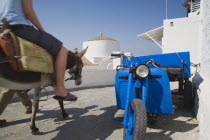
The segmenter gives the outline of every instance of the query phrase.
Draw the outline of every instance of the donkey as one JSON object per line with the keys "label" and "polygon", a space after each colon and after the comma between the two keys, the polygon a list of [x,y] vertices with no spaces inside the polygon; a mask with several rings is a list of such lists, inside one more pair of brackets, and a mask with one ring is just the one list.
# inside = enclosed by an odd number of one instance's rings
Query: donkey
{"label": "donkey", "polygon": [[[82,70],[83,66],[84,66],[81,58],[86,52],[88,48],[87,46],[87,48],[79,53],[75,49],[73,52],[75,53],[70,52],[70,51],[68,52],[67,65],[68,72],[70,75],[70,80],[75,80],[75,84],[78,85],[80,85],[82,82]],[[42,89],[39,87],[37,88],[35,88],[35,92],[34,96],[33,105],[34,108],[32,114],[31,122],[30,127],[32,131],[30,132],[35,135],[39,133],[39,129],[36,127],[35,122],[36,114],[38,110],[39,106],[40,93]],[[60,100],[58,102],[60,106],[61,110],[61,113],[64,119],[68,117],[68,115],[65,111],[63,102],[64,101]],[[53,80],[52,78],[51,80]]]}
{"label": "donkey", "polygon": [[[42,76],[41,77],[41,73],[35,72],[16,72],[12,70],[8,63],[4,63],[0,62],[0,87],[1,87],[18,90],[23,90],[35,88],[34,89],[33,109],[30,127],[32,131],[30,132],[35,135],[39,134],[39,130],[36,126],[35,122],[36,116],[37,111],[38,111],[41,92],[42,88],[40,87],[40,83],[42,83],[44,87],[49,86],[53,86],[55,82],[54,78],[54,74],[49,74],[45,76],[44,80],[40,80]],[[75,85],[80,85],[82,82],[81,77],[82,79],[82,69],[84,65],[82,61],[83,56],[86,52],[88,48],[87,46],[87,48],[80,52],[79,54],[77,50],[72,51],[74,52],[69,51],[68,53],[67,62],[66,70],[67,68],[69,75],[70,73],[70,80],[75,80]],[[63,101],[58,101],[59,104],[61,109],[63,118],[67,118],[69,116],[68,115],[65,111]],[[4,53],[0,48],[0,54],[1,58],[4,57]]]}

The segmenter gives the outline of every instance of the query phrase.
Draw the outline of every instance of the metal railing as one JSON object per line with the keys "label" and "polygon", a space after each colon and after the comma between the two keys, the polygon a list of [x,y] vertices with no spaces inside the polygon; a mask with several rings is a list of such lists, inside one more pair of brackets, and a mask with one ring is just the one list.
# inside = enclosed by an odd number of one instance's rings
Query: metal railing
{"label": "metal railing", "polygon": [[198,2],[192,2],[191,7],[191,11],[190,9],[191,13],[196,11],[200,9],[200,1]]}

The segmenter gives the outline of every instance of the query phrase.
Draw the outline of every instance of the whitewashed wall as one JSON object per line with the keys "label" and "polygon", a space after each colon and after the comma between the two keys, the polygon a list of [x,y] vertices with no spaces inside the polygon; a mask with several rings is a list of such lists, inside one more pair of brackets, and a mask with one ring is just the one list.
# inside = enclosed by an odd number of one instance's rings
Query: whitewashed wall
{"label": "whitewashed wall", "polygon": [[201,3],[201,15],[202,21],[200,31],[200,42],[198,47],[199,49],[199,59],[201,63],[201,72],[195,76],[193,80],[194,84],[197,88],[196,90],[198,94],[199,100],[198,116],[200,128],[200,140],[210,140],[210,88],[209,90],[210,84],[210,79],[209,81],[210,75],[210,0],[202,0]]}
{"label": "whitewashed wall", "polygon": [[195,16],[193,17],[189,17],[174,19],[164,20],[164,35],[162,41],[163,49],[163,53],[179,52],[186,51],[190,51],[191,55],[191,62],[196,63],[198,63],[197,59],[198,53],[198,42],[199,28],[201,21],[200,16]]}
{"label": "whitewashed wall", "polygon": [[198,112],[197,117],[199,121],[200,133],[200,140],[210,140],[210,88],[209,90],[210,84],[210,79],[209,81],[210,75],[210,0],[201,0],[201,4],[200,15],[190,17],[186,18],[175,19],[165,20],[164,23],[164,35],[162,43],[163,43],[163,53],[182,51],[190,51],[191,55],[191,62],[196,63],[201,63],[201,71],[195,75],[192,79],[195,95],[196,93],[197,108]]}
{"label": "whitewashed wall", "polygon": [[110,59],[108,60],[102,64],[98,66],[86,66],[85,64],[84,69],[91,69],[102,70],[109,69],[107,68],[110,63],[113,63],[112,59]]}
{"label": "whitewashed wall", "polygon": [[[107,86],[114,85],[114,82],[116,70],[94,69],[84,69],[82,73],[82,81],[83,81],[81,85],[78,86],[73,83],[75,82],[70,80],[66,82],[65,83],[65,87],[68,88],[72,89],[73,88],[82,88],[102,86]],[[66,73],[65,77],[67,78],[69,77],[68,73]]]}
{"label": "whitewashed wall", "polygon": [[85,55],[85,57],[89,59],[90,60],[89,58],[98,57],[105,57],[110,56],[112,52],[117,51],[121,50],[120,49],[120,45],[118,41],[108,40],[98,40],[94,41],[89,41],[83,42],[83,49],[87,47],[88,45],[89,47]]}

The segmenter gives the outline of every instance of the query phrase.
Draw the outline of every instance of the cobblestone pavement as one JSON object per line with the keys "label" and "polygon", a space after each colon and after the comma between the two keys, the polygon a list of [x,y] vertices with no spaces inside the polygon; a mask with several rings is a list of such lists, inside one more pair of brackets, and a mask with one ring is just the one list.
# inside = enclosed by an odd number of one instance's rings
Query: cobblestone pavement
{"label": "cobblestone pavement", "polygon": [[[123,114],[121,110],[117,112],[116,104],[115,93],[114,87],[110,86],[111,87],[102,87],[75,89],[71,89],[72,93],[78,96],[79,98],[77,102],[65,102],[65,106],[66,110],[69,115],[69,118],[63,121],[60,111],[58,103],[53,99],[52,100],[53,93],[49,92],[49,99],[40,103],[40,109],[37,118],[36,122],[37,126],[42,133],[35,136],[31,134],[29,126],[30,122],[30,114],[28,115],[24,114],[24,108],[20,103],[18,98],[14,98],[0,118],[1,119],[6,119],[8,123],[7,126],[0,128],[0,140],[47,140],[117,140],[122,140],[123,130],[121,123]],[[175,105],[175,113],[172,115],[160,115],[156,123],[149,128],[147,128],[147,136],[146,136],[148,140],[197,140],[199,131],[198,127],[198,123],[194,117],[192,112],[182,109],[182,97],[177,95],[173,97]],[[52,88],[48,88],[49,91],[52,91]],[[45,95],[42,99],[46,99]],[[30,93],[30,97],[33,98],[33,97]]]}

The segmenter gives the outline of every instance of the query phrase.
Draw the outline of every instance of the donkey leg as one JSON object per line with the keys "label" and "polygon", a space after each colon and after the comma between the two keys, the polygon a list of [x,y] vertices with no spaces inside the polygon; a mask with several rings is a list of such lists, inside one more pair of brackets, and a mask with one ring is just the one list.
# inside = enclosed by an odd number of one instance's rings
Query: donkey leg
{"label": "donkey leg", "polygon": [[35,90],[33,102],[33,109],[31,121],[30,127],[32,131],[30,132],[34,135],[35,135],[39,133],[39,129],[37,128],[35,123],[36,115],[37,112],[39,107],[39,102],[40,96],[41,88],[36,88]]}
{"label": "donkey leg", "polygon": [[62,113],[62,115],[64,119],[68,118],[68,115],[65,111],[63,101],[59,100],[58,102],[60,106]]}

